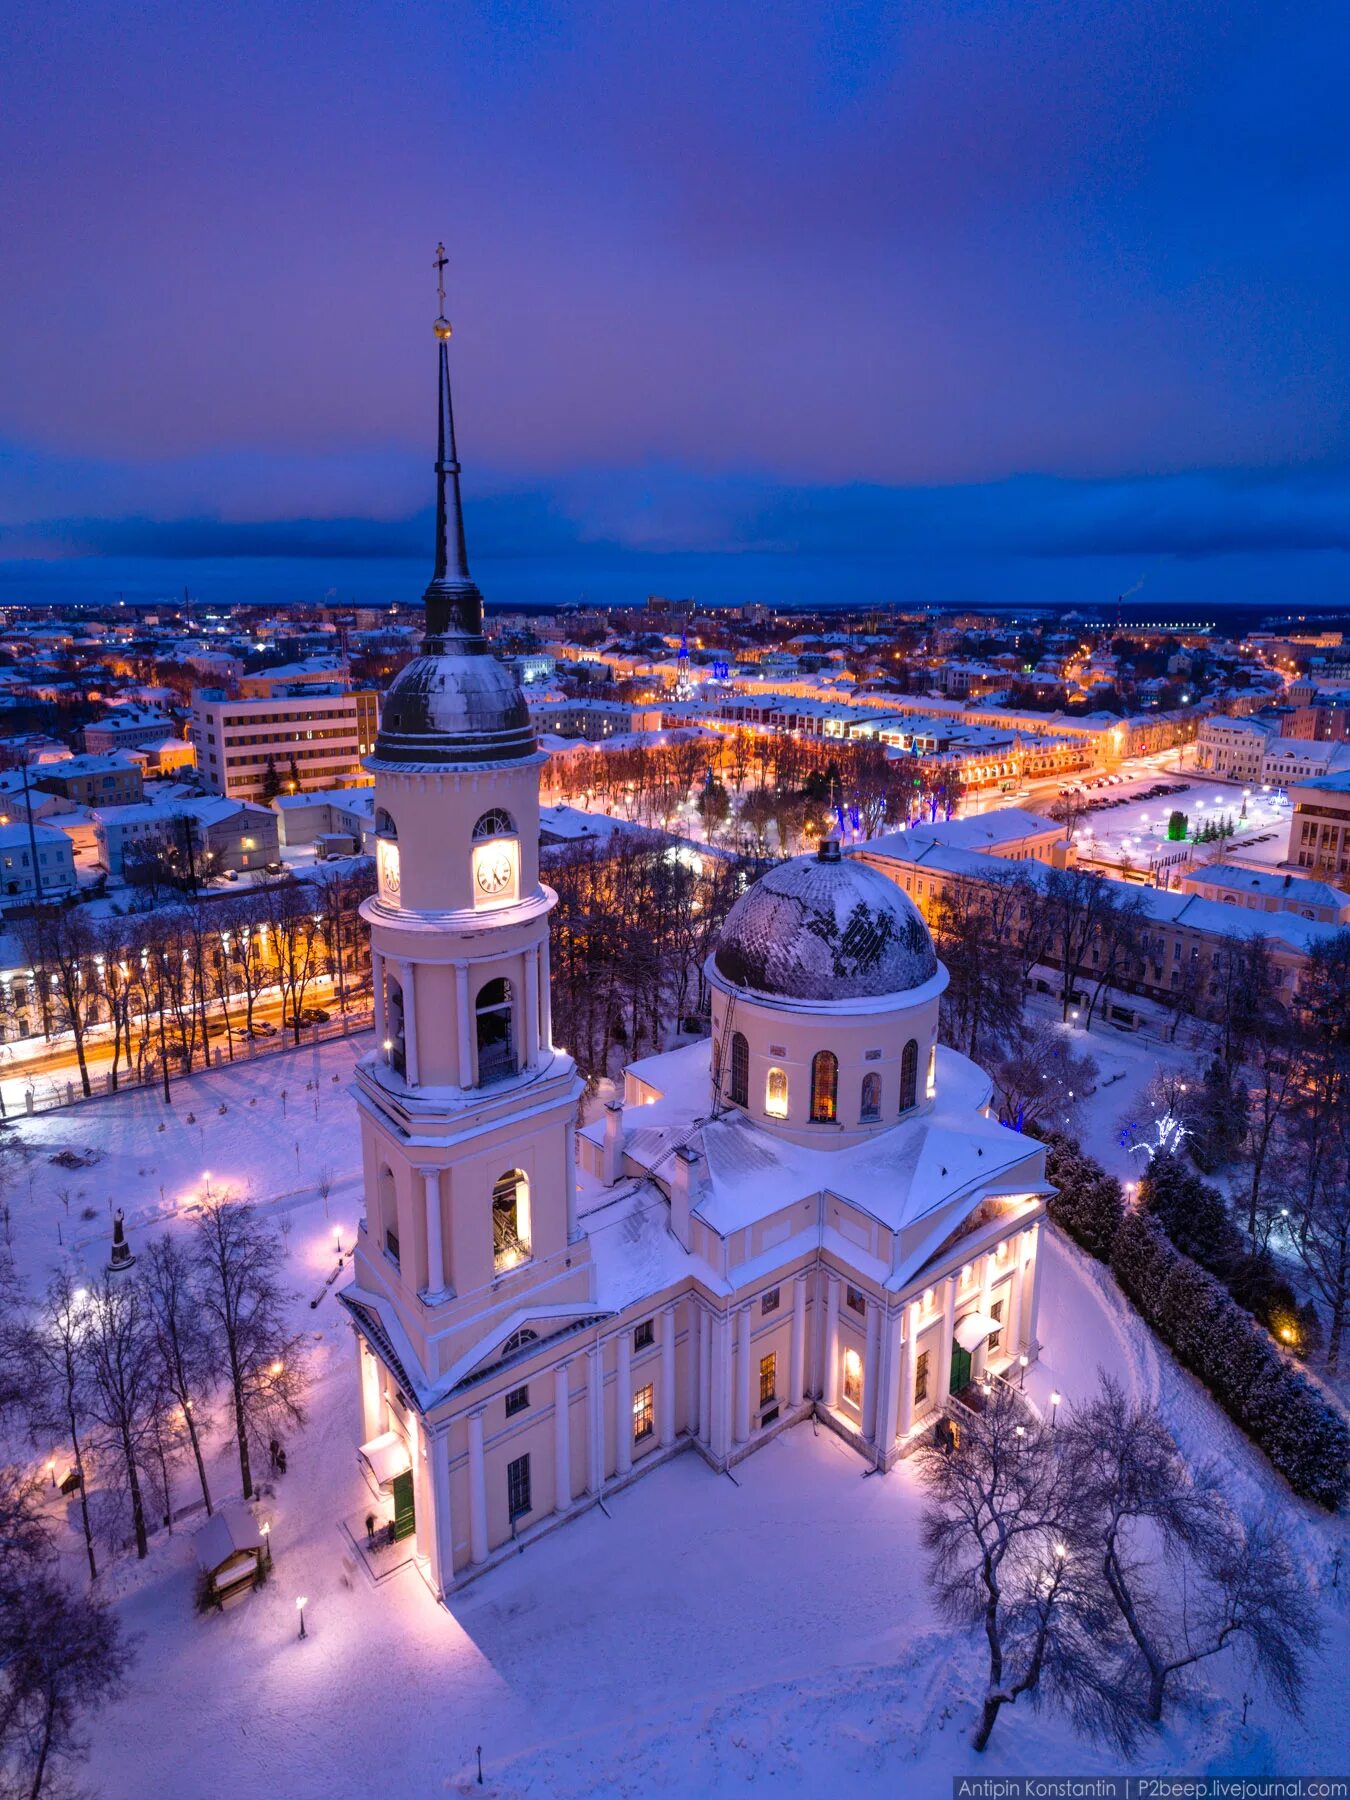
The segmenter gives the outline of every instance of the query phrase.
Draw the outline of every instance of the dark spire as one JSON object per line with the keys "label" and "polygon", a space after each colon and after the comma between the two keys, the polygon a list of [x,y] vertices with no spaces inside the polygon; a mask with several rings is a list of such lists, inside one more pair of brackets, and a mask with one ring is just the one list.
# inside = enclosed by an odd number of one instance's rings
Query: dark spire
{"label": "dark spire", "polygon": [[483,599],[468,570],[448,360],[448,343],[453,331],[445,315],[444,269],[448,261],[443,244],[438,244],[434,266],[437,270],[439,310],[433,329],[438,343],[438,431],[435,558],[433,577],[424,594],[427,640],[454,637],[482,638]]}

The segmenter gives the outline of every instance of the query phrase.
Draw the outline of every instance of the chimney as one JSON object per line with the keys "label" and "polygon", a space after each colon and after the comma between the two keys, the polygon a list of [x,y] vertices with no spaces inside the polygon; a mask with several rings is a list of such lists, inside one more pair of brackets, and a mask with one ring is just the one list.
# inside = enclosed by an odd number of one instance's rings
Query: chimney
{"label": "chimney", "polygon": [[700,1193],[699,1156],[697,1152],[682,1145],[675,1150],[670,1191],[670,1222],[671,1230],[684,1249],[690,1250],[690,1212]]}
{"label": "chimney", "polygon": [[619,1180],[623,1172],[623,1104],[617,1100],[606,1103],[602,1155],[601,1177],[606,1186],[614,1186]]}

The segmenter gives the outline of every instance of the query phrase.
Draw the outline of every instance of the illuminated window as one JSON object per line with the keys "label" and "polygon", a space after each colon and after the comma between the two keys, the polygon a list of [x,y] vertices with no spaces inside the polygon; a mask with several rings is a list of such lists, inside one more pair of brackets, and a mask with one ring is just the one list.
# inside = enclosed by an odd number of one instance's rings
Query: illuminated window
{"label": "illuminated window", "polygon": [[635,1443],[651,1436],[654,1428],[654,1387],[649,1384],[634,1393],[632,1405],[633,1429],[633,1436]]}
{"label": "illuminated window", "polygon": [[732,1035],[730,1050],[730,1080],[728,1097],[733,1104],[748,1106],[749,1070],[748,1042],[743,1033],[737,1032]]}
{"label": "illuminated window", "polygon": [[999,1327],[989,1334],[987,1340],[987,1349],[990,1353],[997,1351],[1001,1337],[1001,1322],[1003,1318],[1004,1303],[1001,1299],[990,1306],[990,1316]]}
{"label": "illuminated window", "polygon": [[862,1387],[862,1359],[856,1350],[850,1348],[845,1352],[843,1366],[843,1398],[846,1403],[855,1407],[861,1407]]}
{"label": "illuminated window", "polygon": [[772,1352],[761,1358],[759,1368],[759,1404],[761,1408],[771,1405],[776,1395],[776,1353]]}
{"label": "illuminated window", "polygon": [[935,1096],[936,1086],[936,1045],[929,1048],[926,1082],[926,1092],[927,1098],[931,1099]]}
{"label": "illuminated window", "polygon": [[500,1176],[494,1185],[492,1203],[494,1273],[504,1273],[529,1259],[531,1252],[529,1189],[528,1179],[522,1171],[515,1169]]}
{"label": "illuminated window", "polygon": [[785,1071],[779,1068],[771,1068],[768,1072],[766,1082],[765,1112],[769,1117],[786,1118],[788,1111],[788,1079]]}
{"label": "illuminated window", "polygon": [[516,827],[511,815],[501,808],[494,808],[482,815],[473,826],[472,839],[479,841],[499,836],[516,835]]}
{"label": "illuminated window", "polygon": [[881,1118],[881,1084],[879,1074],[874,1072],[866,1075],[863,1080],[861,1098],[860,1115],[862,1122],[875,1122]]}
{"label": "illuminated window", "polygon": [[918,1044],[916,1040],[911,1039],[905,1045],[901,1061],[900,1086],[900,1109],[902,1113],[915,1107],[917,1099]]}
{"label": "illuminated window", "polygon": [[822,1050],[814,1056],[812,1063],[811,1088],[811,1119],[815,1122],[831,1122],[836,1116],[838,1062],[835,1054]]}
{"label": "illuminated window", "polygon": [[914,1400],[916,1404],[925,1400],[928,1392],[929,1352],[926,1350],[919,1353],[916,1361],[915,1372]]}

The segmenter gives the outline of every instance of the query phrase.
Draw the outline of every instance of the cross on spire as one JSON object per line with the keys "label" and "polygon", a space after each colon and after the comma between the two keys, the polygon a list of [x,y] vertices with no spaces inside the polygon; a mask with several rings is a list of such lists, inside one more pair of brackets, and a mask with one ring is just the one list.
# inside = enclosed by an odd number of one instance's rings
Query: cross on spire
{"label": "cross on spire", "polygon": [[444,278],[444,270],[448,262],[444,243],[438,243],[436,250],[436,255],[433,265],[437,272],[438,313],[440,317],[444,318],[446,296]]}

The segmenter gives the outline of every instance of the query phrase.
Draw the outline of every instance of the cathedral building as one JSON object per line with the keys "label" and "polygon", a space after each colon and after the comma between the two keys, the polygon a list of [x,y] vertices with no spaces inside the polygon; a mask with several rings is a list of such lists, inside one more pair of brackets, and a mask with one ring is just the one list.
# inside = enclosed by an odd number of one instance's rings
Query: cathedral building
{"label": "cathedral building", "polygon": [[901,889],[831,841],[773,869],[735,902],[710,962],[711,1037],[630,1065],[621,1097],[581,1123],[582,1082],[568,1052],[553,1042],[548,919],[556,897],[539,879],[539,754],[520,690],[483,640],[481,596],[468,571],[448,370],[449,326],[440,318],[436,552],[420,653],[391,684],[373,754],[378,891],[362,908],[371,930],[377,1041],[355,1070],[367,1202],[344,1301],[357,1338],[361,1465],[438,1596],[672,1456],[690,1451],[721,1471],[813,1414],[884,1471],[989,1380],[1036,1358],[1045,1181],[1043,1147],[992,1119],[988,1075],[938,1041],[939,1000],[947,981],[922,918]]}

